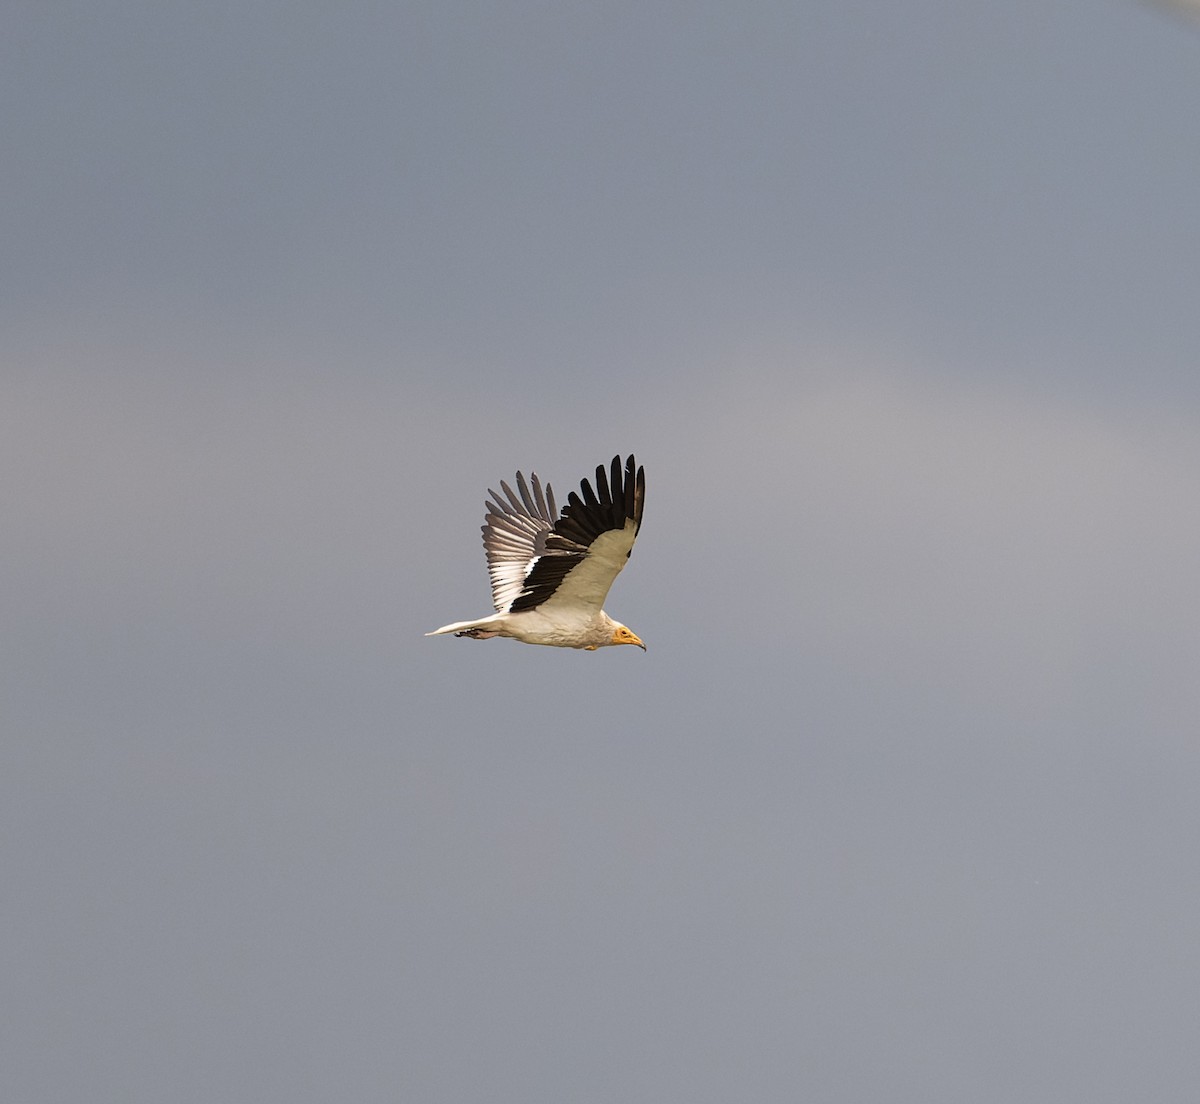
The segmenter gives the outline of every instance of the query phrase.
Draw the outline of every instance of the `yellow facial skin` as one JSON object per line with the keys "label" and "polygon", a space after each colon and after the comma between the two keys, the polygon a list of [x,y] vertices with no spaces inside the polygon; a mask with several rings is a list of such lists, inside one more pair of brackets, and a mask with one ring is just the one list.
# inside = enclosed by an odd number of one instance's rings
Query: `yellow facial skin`
{"label": "yellow facial skin", "polygon": [[646,652],[646,647],[639,637],[626,627],[620,626],[614,631],[612,639],[612,645],[618,645],[627,644],[637,646]]}

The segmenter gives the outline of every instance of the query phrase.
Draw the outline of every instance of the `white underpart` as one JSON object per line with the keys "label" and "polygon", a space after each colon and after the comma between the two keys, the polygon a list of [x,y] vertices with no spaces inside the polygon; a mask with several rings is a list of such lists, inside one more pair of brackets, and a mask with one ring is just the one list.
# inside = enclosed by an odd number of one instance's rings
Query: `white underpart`
{"label": "white underpart", "polygon": [[515,613],[500,612],[478,620],[450,624],[425,635],[439,635],[481,629],[490,634],[514,638],[525,643],[578,648],[593,648],[612,645],[614,632],[622,626],[601,610],[588,617],[581,617],[578,610],[547,610],[548,603],[534,609]]}

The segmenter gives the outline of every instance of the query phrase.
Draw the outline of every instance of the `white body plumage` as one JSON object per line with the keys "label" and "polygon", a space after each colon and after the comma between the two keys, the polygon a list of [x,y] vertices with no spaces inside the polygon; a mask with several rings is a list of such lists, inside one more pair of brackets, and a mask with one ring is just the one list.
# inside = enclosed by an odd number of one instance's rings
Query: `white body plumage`
{"label": "white body plumage", "polygon": [[596,612],[590,619],[583,620],[568,610],[558,612],[536,609],[516,613],[500,612],[476,621],[459,622],[446,626],[426,635],[456,634],[481,639],[497,636],[509,637],[525,643],[593,650],[599,647],[628,642],[618,639],[619,630],[630,631],[603,611]]}

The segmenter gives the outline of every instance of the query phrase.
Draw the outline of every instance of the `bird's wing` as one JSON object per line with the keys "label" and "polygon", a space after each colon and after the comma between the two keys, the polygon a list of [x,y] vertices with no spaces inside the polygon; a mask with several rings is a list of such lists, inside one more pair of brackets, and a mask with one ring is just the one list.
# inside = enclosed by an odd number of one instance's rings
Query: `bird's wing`
{"label": "bird's wing", "polygon": [[557,510],[551,486],[546,484],[544,496],[537,473],[531,473],[532,494],[521,472],[516,472],[517,491],[516,495],[506,482],[501,481],[503,496],[489,489],[492,500],[486,502],[487,512],[482,531],[495,609],[499,612],[508,612],[524,590],[527,576],[540,556],[544,554],[546,538],[552,534]]}
{"label": "bird's wing", "polygon": [[599,611],[615,577],[625,565],[641,523],[645,487],[644,474],[630,455],[623,468],[617,455],[607,476],[603,466],[597,467],[595,491],[586,478],[581,481],[581,495],[572,492],[556,521],[552,494],[547,484],[548,509],[536,476],[532,476],[533,498],[518,472],[518,497],[502,482],[508,502],[493,492],[483,533],[496,608],[504,612],[518,612],[545,605],[551,608],[574,607],[588,613]]}

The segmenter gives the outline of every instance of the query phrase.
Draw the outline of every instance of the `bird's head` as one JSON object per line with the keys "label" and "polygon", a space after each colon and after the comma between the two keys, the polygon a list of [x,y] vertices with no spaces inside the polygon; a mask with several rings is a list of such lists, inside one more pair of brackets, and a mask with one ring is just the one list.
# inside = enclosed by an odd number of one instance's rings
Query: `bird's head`
{"label": "bird's head", "polygon": [[646,652],[646,647],[639,637],[624,625],[617,624],[614,629],[611,641],[611,645],[636,645]]}

